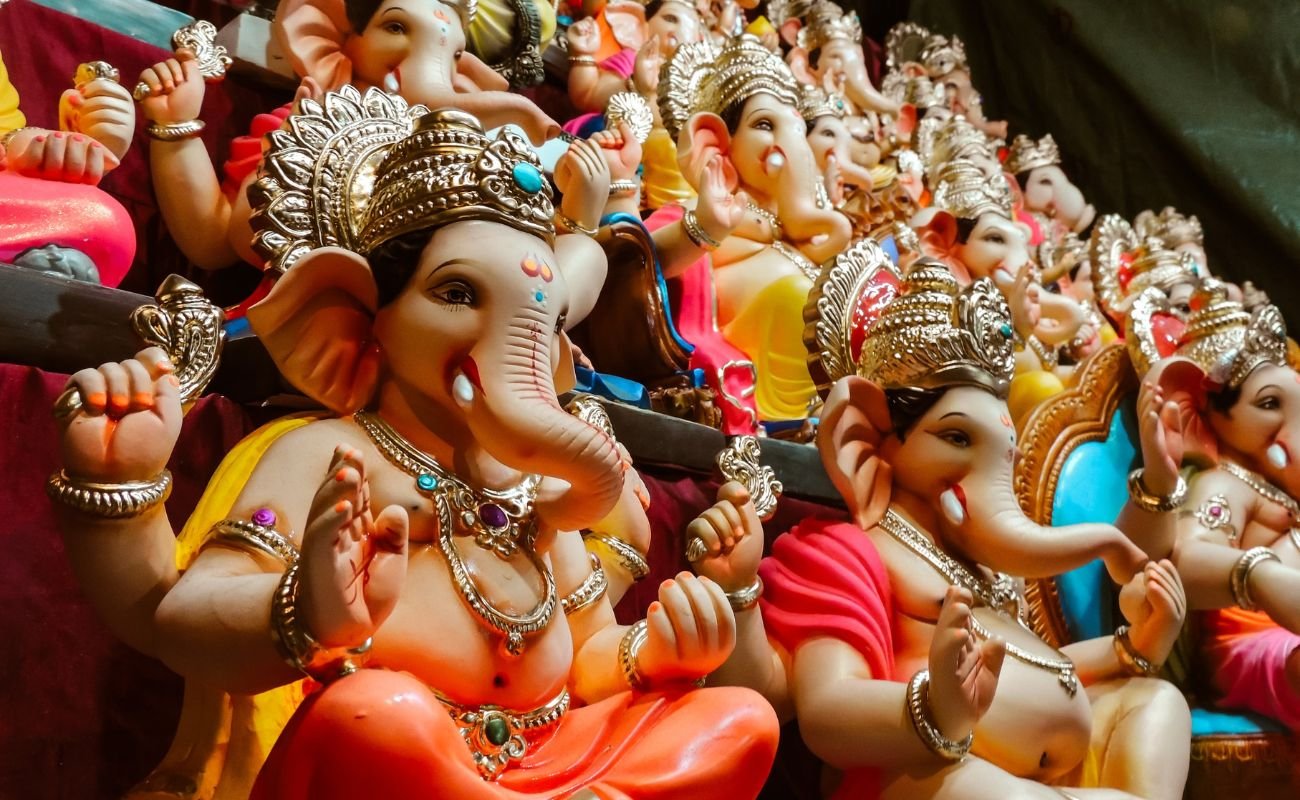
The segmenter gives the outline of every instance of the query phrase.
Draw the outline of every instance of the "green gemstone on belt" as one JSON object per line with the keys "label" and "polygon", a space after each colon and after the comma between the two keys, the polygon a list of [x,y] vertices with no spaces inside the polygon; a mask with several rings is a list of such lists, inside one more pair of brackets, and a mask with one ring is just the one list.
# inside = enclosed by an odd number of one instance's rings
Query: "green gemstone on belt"
{"label": "green gemstone on belt", "polygon": [[499,747],[504,745],[510,739],[510,733],[509,728],[505,720],[502,717],[494,716],[486,721],[484,728],[485,738],[493,745]]}

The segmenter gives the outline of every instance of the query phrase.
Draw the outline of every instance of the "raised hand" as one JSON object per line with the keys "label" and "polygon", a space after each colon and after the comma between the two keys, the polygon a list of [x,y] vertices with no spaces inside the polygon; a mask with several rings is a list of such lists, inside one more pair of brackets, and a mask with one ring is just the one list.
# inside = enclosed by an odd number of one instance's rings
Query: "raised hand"
{"label": "raised hand", "polygon": [[1026,261],[1013,277],[1005,267],[998,267],[993,274],[993,280],[1006,297],[1012,317],[1013,327],[1024,339],[1033,334],[1041,318],[1041,309],[1039,303],[1041,287],[1034,281],[1030,262]]}
{"label": "raised hand", "polygon": [[659,600],[651,604],[647,616],[647,639],[638,656],[638,668],[643,677],[652,684],[668,681],[697,679],[714,671],[724,663],[735,647],[736,633],[734,614],[721,588],[713,581],[683,572],[660,585]]}
{"label": "raised hand", "polygon": [[325,647],[358,647],[377,631],[396,605],[406,574],[409,523],[406,511],[401,505],[389,505],[377,517],[373,516],[362,453],[347,445],[338,446],[328,473],[313,499],[301,547],[300,601],[309,633]]}
{"label": "raised hand", "polygon": [[1119,600],[1121,612],[1131,626],[1130,640],[1137,652],[1154,664],[1163,664],[1177,640],[1186,617],[1187,605],[1185,592],[1179,573],[1171,561],[1165,559],[1158,562],[1150,562],[1121,589]]}
{"label": "raised hand", "polygon": [[3,152],[5,169],[26,176],[77,184],[97,185],[105,173],[119,165],[119,160],[105,145],[85,134],[30,128],[18,131],[11,139]]}
{"label": "raised hand", "polygon": [[566,33],[570,53],[574,55],[590,55],[594,56],[601,46],[601,35],[594,18],[584,18],[572,24],[568,29]]}
{"label": "raised hand", "polygon": [[597,227],[607,201],[609,192],[610,170],[599,146],[591,141],[579,139],[572,142],[568,150],[557,162],[554,172],[554,178],[557,186],[564,197],[562,209],[564,214],[589,228]]}
{"label": "raised hand", "polygon": [[81,399],[81,407],[68,413],[56,406],[62,427],[60,447],[65,470],[71,477],[93,482],[112,483],[150,480],[162,472],[174,448],[181,427],[182,415],[178,381],[173,374],[175,367],[160,348],[152,347],[139,352],[133,359],[76,372],[68,381],[67,388],[77,390]]}
{"label": "raised hand", "polygon": [[716,241],[721,242],[729,236],[744,217],[747,197],[743,191],[732,192],[728,185],[721,157],[713,156],[705,167],[705,173],[700,184],[696,212],[697,219],[703,231]]}
{"label": "raised hand", "polygon": [[90,137],[107,147],[116,159],[124,157],[133,139],[136,121],[135,107],[132,98],[125,88],[116,82],[108,79],[97,79],[82,86],[80,90],[72,89],[65,91],[60,101],[61,109],[66,107],[68,113],[60,115],[66,118],[68,129]]}
{"label": "raised hand", "polygon": [[594,133],[589,140],[596,145],[609,170],[611,180],[627,180],[635,178],[637,169],[642,161],[642,146],[636,139],[631,129],[625,121],[620,121],[616,130],[607,129]]}
{"label": "raised hand", "polygon": [[142,111],[150,121],[162,124],[186,122],[197,119],[200,115],[206,88],[195,56],[190,50],[182,49],[177,51],[175,57],[156,64],[142,71],[139,82],[147,87],[148,93],[141,101]]}
{"label": "raised hand", "polygon": [[704,544],[705,554],[691,563],[698,574],[711,580],[721,586],[724,592],[735,592],[753,586],[764,547],[763,529],[747,488],[739,482],[731,481],[719,487],[716,503],[693,520],[686,529],[686,539],[688,543],[697,538]]}
{"label": "raised hand", "polygon": [[643,96],[650,97],[657,95],[660,74],[664,59],[660,46],[660,37],[656,34],[652,36],[638,49],[631,77],[636,91]]}
{"label": "raised hand", "polygon": [[958,742],[970,733],[989,708],[993,700],[1005,655],[1005,642],[996,638],[981,642],[975,636],[971,627],[972,597],[968,590],[949,586],[934,631],[929,653],[930,695],[930,709],[934,722],[945,737]]}
{"label": "raised hand", "polygon": [[1185,451],[1185,444],[1182,419],[1177,404],[1167,400],[1161,387],[1156,384],[1144,381],[1139,393],[1138,406],[1138,415],[1143,463],[1142,482],[1146,489],[1153,494],[1168,496],[1176,490],[1181,465]]}

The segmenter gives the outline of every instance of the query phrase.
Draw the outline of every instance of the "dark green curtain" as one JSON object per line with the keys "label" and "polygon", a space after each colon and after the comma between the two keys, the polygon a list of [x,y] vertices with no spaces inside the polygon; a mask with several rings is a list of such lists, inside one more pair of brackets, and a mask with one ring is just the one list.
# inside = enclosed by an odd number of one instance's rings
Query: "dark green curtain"
{"label": "dark green curtain", "polygon": [[1300,330],[1300,2],[1283,0],[911,0],[910,17],[937,32],[957,33],[965,43],[975,82],[990,117],[1008,119],[1011,133],[1053,134],[1061,148],[1066,171],[1102,213],[1116,212],[1131,220],[1140,210],[1173,205],[1202,219],[1211,271],[1232,281],[1252,280],[1280,306],[1296,332]]}

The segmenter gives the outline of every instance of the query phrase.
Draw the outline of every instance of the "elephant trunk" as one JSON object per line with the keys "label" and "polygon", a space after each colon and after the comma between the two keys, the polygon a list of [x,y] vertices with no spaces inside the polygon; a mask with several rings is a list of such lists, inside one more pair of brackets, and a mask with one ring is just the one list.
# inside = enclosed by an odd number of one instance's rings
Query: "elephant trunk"
{"label": "elephant trunk", "polygon": [[620,497],[623,485],[624,464],[611,436],[565,412],[558,403],[552,378],[551,359],[554,319],[526,307],[516,313],[499,338],[484,342],[477,350],[491,354],[491,362],[499,367],[495,374],[480,376],[474,360],[468,359],[464,371],[477,391],[467,418],[471,432],[498,461],[523,472],[539,474],[569,484],[562,492],[542,492],[535,507],[543,525],[558,530],[576,530],[589,527],[608,514]]}
{"label": "elephant trunk", "polygon": [[777,188],[774,194],[778,199],[778,211],[787,240],[797,245],[808,256],[819,263],[837,254],[847,246],[852,234],[850,221],[827,203],[824,208],[818,205],[817,185],[822,179],[821,172],[817,169],[815,156],[806,141],[800,140],[788,148],[785,154],[787,161],[777,174]]}

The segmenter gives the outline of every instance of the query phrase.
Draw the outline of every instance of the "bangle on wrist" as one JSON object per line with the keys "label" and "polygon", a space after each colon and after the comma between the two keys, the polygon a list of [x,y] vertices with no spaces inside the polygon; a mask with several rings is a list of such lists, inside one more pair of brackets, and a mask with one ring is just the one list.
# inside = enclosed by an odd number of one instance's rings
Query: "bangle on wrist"
{"label": "bangle on wrist", "polygon": [[1036,354],[1043,368],[1048,370],[1053,369],[1059,364],[1059,354],[1054,348],[1050,349],[1034,335],[1030,335],[1026,341],[1028,348]]}
{"label": "bangle on wrist", "polygon": [[764,586],[761,577],[756,577],[751,585],[743,589],[733,592],[727,592],[726,597],[732,609],[737,612],[749,610],[757,605],[759,600],[762,595]]}
{"label": "bangle on wrist", "polygon": [[1152,662],[1137,651],[1131,641],[1130,634],[1130,626],[1122,625],[1115,632],[1113,638],[1113,645],[1117,659],[1122,668],[1132,675],[1142,677],[1153,677],[1160,672],[1161,666]]}
{"label": "bangle on wrist", "polygon": [[632,179],[612,180],[609,187],[609,197],[630,197],[636,195],[640,188],[640,182]]}
{"label": "bangle on wrist", "polygon": [[165,123],[151,122],[146,128],[146,134],[157,141],[172,142],[197,137],[206,127],[205,122],[196,119],[177,123]]}
{"label": "bangle on wrist", "polygon": [[170,494],[172,486],[171,472],[165,470],[151,480],[116,483],[100,483],[70,478],[65,471],[60,470],[50,476],[46,483],[46,491],[51,500],[84,514],[109,519],[122,519],[138,516],[147,510],[165,501]]}
{"label": "bangle on wrist", "polygon": [[960,741],[950,740],[943,735],[933,721],[932,708],[929,698],[929,676],[928,669],[922,669],[915,674],[907,686],[907,707],[913,726],[922,742],[932,753],[947,761],[954,762],[961,761],[968,754],[973,742],[973,731]]}
{"label": "bangle on wrist", "polygon": [[632,690],[641,690],[645,688],[645,681],[639,670],[638,663],[638,656],[648,637],[648,622],[642,619],[630,626],[621,639],[618,652],[619,663],[625,679]]}
{"label": "bangle on wrist", "polygon": [[210,529],[205,545],[218,544],[242,550],[262,553],[278,560],[286,567],[292,566],[298,561],[299,551],[290,539],[272,527],[275,523],[275,514],[268,509],[259,509],[253,516],[253,521],[229,518],[218,521]]}
{"label": "bangle on wrist", "polygon": [[1251,574],[1255,568],[1265,561],[1280,561],[1279,556],[1266,547],[1261,546],[1245,551],[1236,562],[1230,575],[1230,589],[1237,605],[1244,610],[1252,611],[1257,609],[1257,605],[1251,595],[1249,583]]}
{"label": "bangle on wrist", "polygon": [[571,68],[575,66],[583,66],[588,65],[594,67],[598,66],[597,61],[594,56],[584,54],[568,55],[568,63]]}
{"label": "bangle on wrist", "polygon": [[598,226],[590,228],[584,227],[577,221],[567,216],[561,211],[556,209],[555,215],[556,219],[564,228],[573,233],[578,233],[590,237],[595,237],[599,230]]}
{"label": "bangle on wrist", "polygon": [[708,251],[716,250],[721,243],[709,236],[700,224],[694,210],[689,209],[684,212],[682,220],[683,227],[688,237],[693,244],[701,249]]}
{"label": "bangle on wrist", "polygon": [[368,654],[373,641],[369,637],[360,646],[353,648],[324,648],[309,634],[299,614],[298,602],[299,590],[299,563],[295,562],[283,574],[272,599],[271,618],[271,634],[283,659],[292,667],[324,685],[356,671],[360,667],[354,659],[361,660]]}
{"label": "bangle on wrist", "polygon": [[1128,479],[1128,489],[1130,498],[1139,509],[1149,513],[1162,513],[1174,510],[1183,504],[1188,494],[1188,485],[1181,475],[1177,476],[1175,488],[1169,495],[1164,496],[1151,493],[1146,487],[1142,480],[1144,471],[1141,467],[1130,472]]}
{"label": "bangle on wrist", "polygon": [[14,138],[21,133],[33,129],[33,126],[25,126],[7,132],[0,136],[0,147],[7,149]]}

